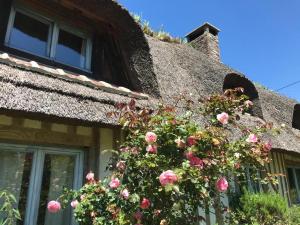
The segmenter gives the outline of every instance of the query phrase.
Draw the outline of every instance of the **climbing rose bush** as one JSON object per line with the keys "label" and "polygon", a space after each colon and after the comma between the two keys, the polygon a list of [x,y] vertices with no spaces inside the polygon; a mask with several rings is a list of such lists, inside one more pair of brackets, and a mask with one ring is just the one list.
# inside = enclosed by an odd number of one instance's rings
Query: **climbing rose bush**
{"label": "climbing rose bush", "polygon": [[[76,220],[81,225],[157,225],[187,225],[194,224],[203,219],[197,213],[198,207],[205,208],[209,206],[219,207],[218,212],[223,211],[219,198],[229,190],[232,178],[242,186],[246,184],[245,171],[249,166],[253,177],[257,174],[258,169],[266,172],[266,177],[260,178],[268,181],[272,176],[265,170],[265,166],[269,161],[269,153],[272,143],[263,141],[262,135],[273,126],[264,122],[252,130],[239,124],[240,115],[250,110],[253,104],[243,93],[243,89],[227,90],[223,95],[214,95],[196,104],[186,97],[181,96],[176,99],[175,107],[160,105],[157,109],[153,109],[137,107],[133,100],[128,104],[118,104],[116,112],[109,114],[118,118],[126,133],[126,140],[114,156],[111,175],[102,181],[96,179],[91,171],[86,177],[86,184],[78,191],[68,191],[58,200],[62,202],[64,207],[71,202]],[[240,129],[240,136],[232,139],[230,128]],[[200,115],[207,121],[201,126],[195,122]],[[59,211],[57,205],[51,203],[50,212]],[[176,109],[180,109],[185,113],[181,114]],[[223,219],[218,217],[219,222]]]}

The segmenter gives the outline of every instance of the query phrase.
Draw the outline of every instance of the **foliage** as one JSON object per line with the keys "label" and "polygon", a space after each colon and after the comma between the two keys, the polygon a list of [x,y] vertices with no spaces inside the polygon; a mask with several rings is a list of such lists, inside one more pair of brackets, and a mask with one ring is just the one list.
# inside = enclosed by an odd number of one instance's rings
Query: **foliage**
{"label": "foliage", "polygon": [[165,42],[176,43],[182,43],[184,42],[183,39],[179,38],[175,38],[173,37],[168,33],[162,30],[162,27],[159,31],[155,31],[150,27],[150,23],[149,22],[142,19],[141,16],[140,16],[136,14],[132,14],[133,17],[135,21],[139,24],[142,29],[144,33],[150,36],[158,39]]}
{"label": "foliage", "polygon": [[15,208],[15,206],[17,202],[15,196],[4,190],[0,191],[0,204],[1,202],[0,209],[0,225],[10,225],[15,224],[16,221],[21,219],[19,211]]}
{"label": "foliage", "polygon": [[[282,198],[279,194],[271,193],[253,193],[245,192],[240,199],[240,209],[236,210],[232,215],[230,224],[234,224],[257,225],[280,225],[287,224],[288,220],[288,213],[289,209],[287,203],[284,198]],[[295,225],[295,223],[290,223],[293,224]]]}
{"label": "foliage", "polygon": [[289,208],[288,213],[288,224],[291,225],[295,225],[300,224],[300,207],[298,206],[293,206]]}
{"label": "foliage", "polygon": [[[72,199],[76,219],[80,225],[98,224],[109,225],[125,225],[130,224],[159,225],[192,224],[203,219],[196,214],[198,207],[214,206],[217,210],[218,223],[223,224],[222,212],[226,209],[220,204],[220,198],[229,187],[232,176],[242,186],[246,184],[244,176],[245,169],[250,167],[254,178],[258,170],[265,170],[265,166],[269,161],[268,155],[271,148],[270,144],[263,141],[262,136],[272,126],[264,122],[252,130],[238,125],[239,115],[249,110],[252,104],[243,93],[243,89],[228,90],[223,95],[214,95],[204,100],[199,105],[183,95],[176,99],[176,107],[160,104],[157,109],[138,107],[133,99],[129,104],[120,103],[116,106],[117,110],[109,114],[118,118],[127,135],[124,143],[114,156],[114,163],[111,176],[102,181],[95,180],[92,172],[87,175],[87,183],[78,191],[68,191],[60,198],[65,205]],[[202,126],[192,121],[201,114],[206,118],[206,124]],[[230,130],[232,126],[236,129],[240,129],[240,136],[232,139]],[[264,179],[268,179],[272,176],[268,174]],[[52,212],[57,209],[51,208]],[[58,204],[51,204],[55,207]]]}

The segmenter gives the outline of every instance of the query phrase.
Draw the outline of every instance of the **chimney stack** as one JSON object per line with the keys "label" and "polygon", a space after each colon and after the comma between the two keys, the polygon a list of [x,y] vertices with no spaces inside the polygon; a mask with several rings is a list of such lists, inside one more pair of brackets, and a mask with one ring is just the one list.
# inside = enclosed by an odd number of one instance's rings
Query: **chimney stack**
{"label": "chimney stack", "polygon": [[202,52],[208,56],[210,58],[216,61],[220,62],[220,50],[219,45],[218,34],[220,31],[219,29],[208,23],[204,23],[204,24],[187,35],[186,36],[188,43],[192,43],[190,44],[196,49]]}

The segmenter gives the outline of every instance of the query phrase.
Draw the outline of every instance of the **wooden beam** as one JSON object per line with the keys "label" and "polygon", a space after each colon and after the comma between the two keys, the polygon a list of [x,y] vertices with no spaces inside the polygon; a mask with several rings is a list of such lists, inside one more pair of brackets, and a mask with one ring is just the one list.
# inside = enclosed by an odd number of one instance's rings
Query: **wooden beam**
{"label": "wooden beam", "polygon": [[10,126],[0,125],[0,140],[3,141],[16,142],[28,144],[30,143],[34,144],[51,145],[59,145],[75,147],[82,147],[91,146],[93,143],[91,137],[71,134],[67,133],[56,132],[46,129],[42,129],[24,128],[18,125],[16,126]]}
{"label": "wooden beam", "polygon": [[21,123],[22,119],[26,118],[28,119],[46,121],[52,123],[58,123],[67,125],[80,126],[96,127],[107,128],[118,128],[121,126],[117,125],[110,124],[106,124],[99,122],[93,122],[75,119],[71,118],[67,118],[50,115],[48,115],[41,113],[36,113],[20,111],[15,111],[4,109],[0,109],[0,114],[3,115],[10,117],[14,117],[14,119],[19,119],[19,120],[14,122],[19,123]]}

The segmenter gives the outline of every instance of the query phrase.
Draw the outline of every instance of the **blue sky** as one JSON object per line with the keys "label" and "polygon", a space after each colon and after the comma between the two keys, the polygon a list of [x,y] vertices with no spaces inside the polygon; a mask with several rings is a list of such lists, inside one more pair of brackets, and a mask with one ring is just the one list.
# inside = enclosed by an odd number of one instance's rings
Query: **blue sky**
{"label": "blue sky", "polygon": [[[119,0],[120,3],[132,12],[142,15],[143,19],[149,21],[152,28],[157,29],[162,28],[174,36],[183,37],[189,32],[207,21],[221,29],[220,38],[221,56],[224,63],[244,73],[248,78],[265,86],[273,90],[276,90],[286,85],[300,80],[300,0],[186,0]],[[298,84],[280,91],[281,94],[291,97],[300,101],[300,82]]]}

